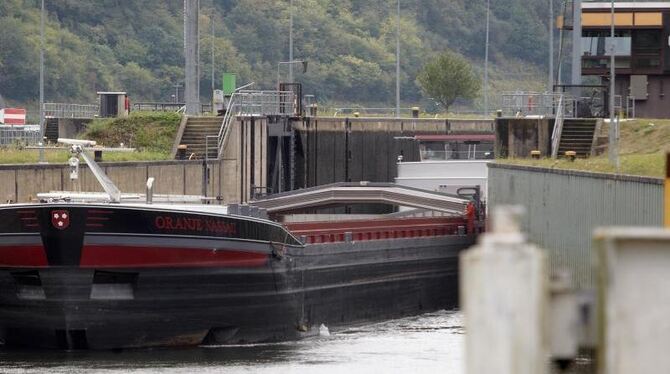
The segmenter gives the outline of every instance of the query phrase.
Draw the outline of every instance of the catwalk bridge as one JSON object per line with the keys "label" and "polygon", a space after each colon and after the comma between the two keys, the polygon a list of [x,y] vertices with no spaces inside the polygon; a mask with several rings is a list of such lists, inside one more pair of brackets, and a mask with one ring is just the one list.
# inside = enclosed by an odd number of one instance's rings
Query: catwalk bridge
{"label": "catwalk bridge", "polygon": [[463,215],[471,199],[465,197],[402,186],[391,183],[352,182],[341,182],[310,188],[302,189],[284,193],[274,194],[269,197],[254,200],[251,204],[257,207],[266,209],[269,214],[296,211],[308,208],[338,205],[369,203],[377,203],[431,210],[454,215]]}

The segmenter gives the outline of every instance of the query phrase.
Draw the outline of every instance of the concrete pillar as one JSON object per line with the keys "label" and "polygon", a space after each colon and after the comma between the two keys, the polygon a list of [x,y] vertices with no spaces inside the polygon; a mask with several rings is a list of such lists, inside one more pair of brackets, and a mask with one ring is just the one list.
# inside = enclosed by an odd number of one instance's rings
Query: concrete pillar
{"label": "concrete pillar", "polygon": [[670,373],[670,355],[666,352],[670,344],[670,276],[668,272],[670,265],[670,229],[639,228],[611,228],[596,230],[594,235],[599,264],[598,283],[599,339],[598,365],[600,374],[617,374],[632,373],[641,374]]}
{"label": "concrete pillar", "polygon": [[199,82],[199,28],[198,24],[199,0],[184,0],[184,45],[185,67],[185,100],[186,104],[185,113],[188,115],[197,115],[200,113]]}
{"label": "concrete pillar", "polygon": [[467,374],[545,374],[548,369],[547,358],[548,352],[547,343],[543,337],[544,321],[543,314],[546,310],[548,289],[547,260],[543,252],[527,242],[519,227],[519,218],[522,212],[522,207],[500,207],[493,212],[493,230],[481,237],[479,244],[461,255],[461,305],[464,312],[466,332],[466,350],[465,365]]}

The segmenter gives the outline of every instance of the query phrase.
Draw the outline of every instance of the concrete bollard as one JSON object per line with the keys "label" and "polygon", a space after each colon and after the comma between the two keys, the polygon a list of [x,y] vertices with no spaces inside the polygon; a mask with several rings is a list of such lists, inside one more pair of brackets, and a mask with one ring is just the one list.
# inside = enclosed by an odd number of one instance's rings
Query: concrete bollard
{"label": "concrete bollard", "polygon": [[466,350],[465,365],[467,374],[546,374],[548,369],[547,357],[548,353],[547,341],[543,338],[545,325],[543,314],[547,306],[548,284],[547,259],[541,250],[527,242],[520,230],[519,219],[523,212],[522,207],[500,207],[493,212],[493,231],[482,236],[478,245],[463,253],[460,258],[461,272],[461,306],[464,313],[466,332]]}
{"label": "concrete bollard", "polygon": [[643,374],[670,373],[670,355],[666,352],[670,346],[670,276],[668,272],[670,268],[670,231],[657,228],[641,228],[617,228],[597,229],[594,234],[599,268],[598,277],[598,312],[600,316],[598,324],[599,351],[598,358],[599,374],[626,374],[630,373]]}
{"label": "concrete bollard", "polygon": [[182,144],[178,146],[177,151],[177,159],[180,160],[184,160],[186,159],[187,145],[184,145]]}
{"label": "concrete bollard", "polygon": [[316,103],[309,105],[309,113],[311,117],[316,117],[318,114],[318,106]]}

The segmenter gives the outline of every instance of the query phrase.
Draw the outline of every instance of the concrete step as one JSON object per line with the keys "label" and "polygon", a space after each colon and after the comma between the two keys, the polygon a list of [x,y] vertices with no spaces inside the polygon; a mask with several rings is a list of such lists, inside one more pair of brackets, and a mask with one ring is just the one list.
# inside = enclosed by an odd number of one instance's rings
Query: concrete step
{"label": "concrete step", "polygon": [[562,133],[578,133],[589,134],[593,134],[594,132],[593,128],[589,130],[585,129],[563,129]]}
{"label": "concrete step", "polygon": [[213,133],[217,134],[219,133],[219,129],[217,128],[186,128],[184,131],[184,133],[194,132],[195,133]]}
{"label": "concrete step", "polygon": [[569,136],[565,136],[561,137],[561,142],[580,141],[585,141],[591,143],[593,139],[593,136],[583,136],[571,135],[567,135]]}
{"label": "concrete step", "polygon": [[591,148],[595,134],[595,130],[597,122],[596,120],[573,119],[564,119],[560,142],[558,149],[559,156],[563,157],[566,151],[575,151],[578,157],[586,157],[590,156]]}
{"label": "concrete step", "polygon": [[221,127],[221,123],[219,122],[190,122],[185,126],[194,127]]}
{"label": "concrete step", "polygon": [[591,143],[582,143],[569,142],[565,143],[562,143],[559,147],[559,149],[564,148],[579,148],[590,149],[591,145]]}
{"label": "concrete step", "polygon": [[[203,159],[206,151],[206,144],[210,145],[210,157],[214,158],[218,156],[217,141],[214,137],[218,136],[223,119],[222,117],[190,117],[187,122],[183,134],[178,144],[187,145],[187,156],[194,154],[196,159]],[[212,137],[208,142],[207,137]]]}
{"label": "concrete step", "polygon": [[192,123],[190,122],[185,126],[190,127],[221,127],[221,123],[219,122],[194,122]]}

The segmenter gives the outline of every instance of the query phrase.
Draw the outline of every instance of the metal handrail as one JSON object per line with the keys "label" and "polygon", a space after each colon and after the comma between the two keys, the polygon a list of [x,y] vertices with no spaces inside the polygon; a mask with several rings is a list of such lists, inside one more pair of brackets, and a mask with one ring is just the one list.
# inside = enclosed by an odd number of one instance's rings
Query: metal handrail
{"label": "metal handrail", "polygon": [[580,98],[575,97],[561,93],[557,93],[547,92],[543,93],[537,92],[520,92],[503,92],[501,96],[502,110],[504,115],[513,116],[539,116],[552,117],[557,115],[559,101],[562,100],[562,107],[561,111],[564,118],[576,117],[577,102]]}
{"label": "metal handrail", "polygon": [[99,105],[95,104],[81,104],[59,103],[44,103],[42,108],[45,116],[47,117],[62,118],[79,118],[83,119],[94,118],[99,115]]}
{"label": "metal handrail", "polygon": [[233,116],[232,113],[233,102],[234,102],[238,91],[237,90],[232,93],[228,103],[220,129],[218,135],[218,155],[220,159],[223,155],[223,149],[229,133],[230,122],[231,122]]}
{"label": "metal handrail", "polygon": [[239,88],[232,93],[228,102],[218,136],[218,154],[220,159],[223,154],[223,149],[229,135],[232,121],[234,116],[275,115],[291,115],[295,114],[295,94],[291,91],[266,91],[242,90],[252,84],[250,84]]}
{"label": "metal handrail", "polygon": [[555,121],[552,136],[552,145],[551,156],[554,160],[557,158],[560,139],[562,135],[562,131],[564,116],[564,108],[563,95],[560,95],[559,99]]}

